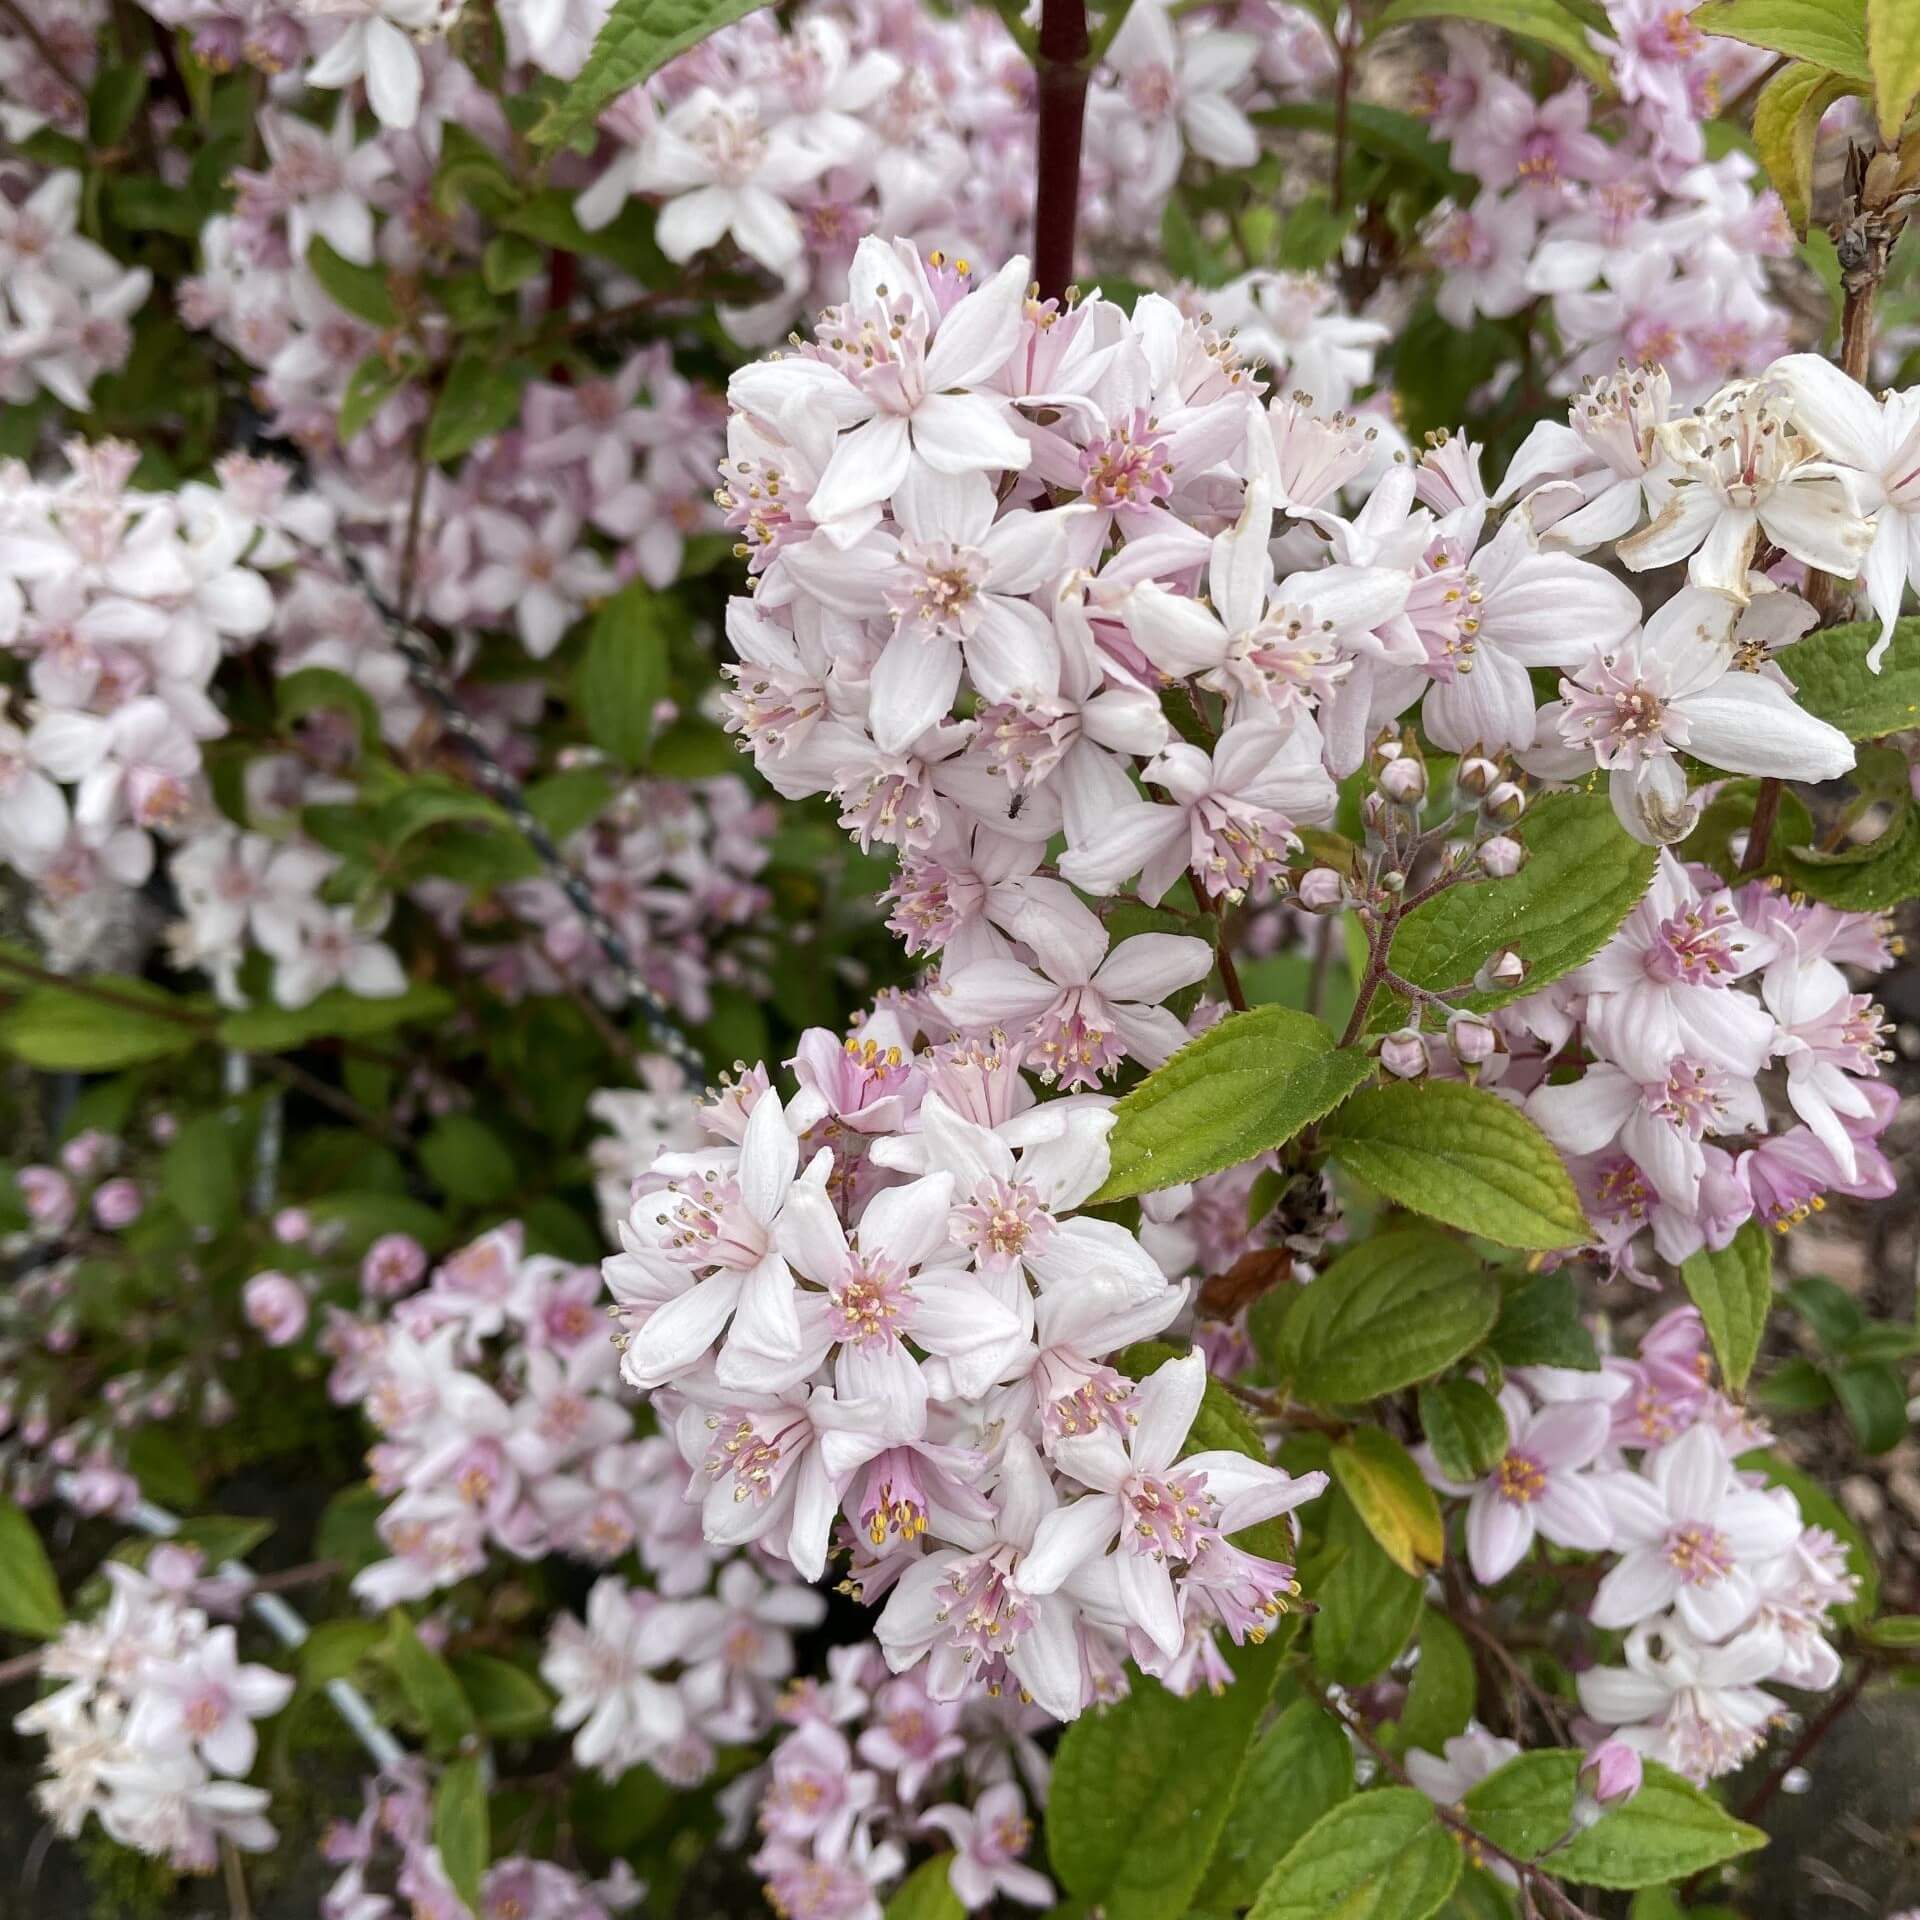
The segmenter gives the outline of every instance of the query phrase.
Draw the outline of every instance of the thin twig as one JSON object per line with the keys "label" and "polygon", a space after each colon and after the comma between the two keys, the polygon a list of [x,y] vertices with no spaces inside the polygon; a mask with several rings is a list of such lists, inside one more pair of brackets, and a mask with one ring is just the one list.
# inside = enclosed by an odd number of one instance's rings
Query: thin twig
{"label": "thin twig", "polygon": [[1062,299],[1073,279],[1082,146],[1090,50],[1085,0],[1042,0],[1037,67],[1037,107],[1038,117],[1033,269],[1041,299]]}

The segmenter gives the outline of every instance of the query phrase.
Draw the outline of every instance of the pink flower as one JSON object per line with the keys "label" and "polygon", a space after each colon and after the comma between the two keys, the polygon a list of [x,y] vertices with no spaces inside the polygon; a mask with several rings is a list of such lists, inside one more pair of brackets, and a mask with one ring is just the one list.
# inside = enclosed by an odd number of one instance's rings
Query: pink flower
{"label": "pink flower", "polygon": [[969,1912],[985,1907],[1001,1896],[1038,1908],[1051,1908],[1055,1901],[1055,1889],[1045,1876],[1020,1862],[1031,1843],[1033,1830],[1019,1787],[1004,1781],[983,1791],[972,1809],[950,1804],[932,1807],[922,1815],[920,1824],[944,1833],[956,1849],[947,1872],[954,1893]]}

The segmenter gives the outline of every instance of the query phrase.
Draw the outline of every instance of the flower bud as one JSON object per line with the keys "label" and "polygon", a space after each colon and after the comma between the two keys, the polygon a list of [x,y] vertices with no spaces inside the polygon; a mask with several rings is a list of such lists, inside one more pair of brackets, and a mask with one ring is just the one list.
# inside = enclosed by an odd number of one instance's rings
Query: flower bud
{"label": "flower bud", "polygon": [[70,1181],[57,1169],[40,1164],[19,1169],[16,1180],[30,1223],[36,1228],[49,1233],[61,1233],[72,1220],[76,1203]]}
{"label": "flower bud", "polygon": [[1471,1012],[1461,1012],[1450,1017],[1447,1028],[1447,1039],[1450,1048],[1463,1067],[1473,1068],[1481,1065],[1497,1051],[1498,1035],[1490,1023],[1482,1016]]}
{"label": "flower bud", "polygon": [[1620,1739],[1608,1739],[1590,1752],[1579,1772],[1575,1817],[1575,1825],[1588,1826],[1606,1810],[1623,1804],[1635,1797],[1643,1782],[1643,1765],[1640,1753]]}
{"label": "flower bud", "polygon": [[1524,979],[1527,972],[1527,963],[1512,949],[1502,949],[1491,956],[1476,973],[1474,985],[1482,991],[1516,986]]}
{"label": "flower bud", "polygon": [[1524,846],[1512,838],[1502,835],[1490,838],[1481,845],[1478,856],[1483,869],[1494,878],[1507,878],[1517,873],[1525,862],[1526,854]]}
{"label": "flower bud", "polygon": [[1482,805],[1489,817],[1506,822],[1517,820],[1525,810],[1527,799],[1525,791],[1513,781],[1500,781],[1485,794]]}
{"label": "flower bud", "polygon": [[1430,1057],[1426,1041],[1417,1030],[1404,1027],[1384,1038],[1380,1050],[1381,1065],[1391,1074],[1402,1079],[1413,1079],[1426,1074],[1430,1066]]}
{"label": "flower bud", "polygon": [[59,1158],[64,1169],[76,1178],[85,1179],[98,1172],[106,1165],[115,1145],[112,1138],[98,1129],[86,1129],[61,1147]]}
{"label": "flower bud", "polygon": [[297,1245],[306,1241],[312,1232],[312,1218],[304,1208],[289,1207],[280,1210],[273,1216],[272,1229],[275,1237],[282,1245]]}
{"label": "flower bud", "polygon": [[1379,773],[1379,789],[1392,800],[1403,803],[1413,803],[1423,798],[1427,790],[1426,770],[1422,762],[1411,756],[1403,756],[1388,760]]}
{"label": "flower bud", "polygon": [[1371,833],[1377,835],[1383,832],[1391,812],[1391,805],[1386,796],[1377,790],[1370,790],[1363,796],[1361,804],[1361,815],[1364,826]]}
{"label": "flower bud", "polygon": [[102,1228],[111,1231],[126,1227],[138,1218],[143,1208],[143,1198],[137,1183],[131,1179],[123,1177],[106,1181],[93,1195],[92,1204],[95,1219]]}
{"label": "flower bud", "polygon": [[1344,894],[1344,886],[1338,871],[1329,867],[1315,867],[1308,870],[1299,881],[1298,893],[1301,905],[1311,911],[1320,912],[1336,908],[1341,904]]}
{"label": "flower bud", "polygon": [[244,1315],[270,1346],[279,1347],[291,1343],[305,1328],[308,1317],[308,1301],[305,1293],[294,1279],[279,1272],[269,1271],[254,1275],[241,1290]]}
{"label": "flower bud", "polygon": [[1500,769],[1497,762],[1482,755],[1472,754],[1462,757],[1456,771],[1456,781],[1463,790],[1475,796],[1483,796],[1500,781]]}

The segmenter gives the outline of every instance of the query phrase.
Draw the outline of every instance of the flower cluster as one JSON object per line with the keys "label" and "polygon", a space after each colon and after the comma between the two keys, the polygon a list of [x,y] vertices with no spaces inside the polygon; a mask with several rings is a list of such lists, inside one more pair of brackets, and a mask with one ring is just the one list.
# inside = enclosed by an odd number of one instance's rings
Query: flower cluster
{"label": "flower cluster", "polygon": [[1046,1910],[1056,1902],[1052,1883],[1025,1860],[1034,1836],[1029,1809],[1044,1803],[1049,1765],[1032,1736],[1047,1725],[1043,1714],[1005,1698],[936,1699],[923,1668],[893,1676],[879,1650],[869,1643],[835,1650],[826,1680],[792,1688],[781,1710],[789,1725],[763,1774],[749,1779],[763,1843],[753,1861],[775,1913],[810,1920],[877,1920],[881,1907],[875,1893],[901,1872],[915,1843],[947,1848],[946,1878],[955,1898],[971,1913],[1003,1899]]}
{"label": "flower cluster", "polygon": [[433,1837],[433,1805],[425,1766],[412,1760],[363,1783],[363,1808],[357,1820],[335,1822],[322,1844],[327,1859],[343,1869],[320,1903],[319,1920],[384,1920],[403,1911],[422,1920],[610,1920],[635,1908],[647,1890],[622,1860],[597,1882],[555,1863],[514,1855],[495,1860],[480,1878],[478,1906],[468,1907],[454,1888]]}
{"label": "flower cluster", "polygon": [[626,1326],[622,1372],[671,1414],[713,1544],[761,1543],[816,1580],[844,1518],[855,1591],[886,1603],[875,1632],[897,1670],[927,1662],[929,1691],[941,1701],[1012,1686],[1062,1720],[1117,1683],[1127,1653],[1179,1686],[1223,1672],[1212,1633],[1261,1637],[1292,1595],[1292,1568],[1229,1539],[1314,1495],[1324,1477],[1294,1479],[1244,1454],[1212,1448],[1185,1456],[1206,1381],[1200,1354],[1169,1361],[1138,1385],[1109,1363],[1117,1349],[1167,1328],[1187,1298],[1125,1229],[1077,1210],[1106,1177],[1111,1110],[1096,1097],[1037,1104],[1019,1044],[958,1042],[915,1052],[897,1016],[881,1013],[844,1044],[810,1033],[793,1063],[800,1089],[786,1101],[758,1070],[702,1109],[708,1144],[659,1156],[604,1271]]}
{"label": "flower cluster", "polygon": [[1577,76],[1543,102],[1499,67],[1493,43],[1467,28],[1448,27],[1445,69],[1423,77],[1420,106],[1456,168],[1479,184],[1472,200],[1443,207],[1430,228],[1427,245],[1442,276],[1435,302],[1442,317],[1464,329],[1478,316],[1506,318],[1537,302],[1549,303],[1565,352],[1553,371],[1562,392],[1624,360],[1664,365],[1679,391],[1691,396],[1780,352],[1788,340],[1790,315],[1768,280],[1767,263],[1793,254],[1793,238],[1778,198],[1753,186],[1755,163],[1738,151],[1709,162],[1702,133],[1719,87],[1736,88],[1764,68],[1764,56],[1726,39],[1709,40],[1680,9],[1638,0],[1609,0],[1614,40],[1593,36],[1611,66],[1618,101],[1609,112],[1593,85]]}
{"label": "flower cluster", "polygon": [[1697,1310],[1683,1306],[1649,1327],[1632,1359],[1607,1356],[1598,1372],[1539,1367],[1517,1371],[1498,1395],[1507,1428],[1507,1446],[1484,1480],[1465,1486],[1445,1476],[1426,1447],[1418,1455],[1429,1479],[1446,1494],[1467,1499],[1466,1544],[1474,1578],[1488,1587],[1508,1578],[1539,1537],[1561,1548],[1613,1555],[1588,1609],[1593,1627],[1625,1632],[1621,1666],[1595,1666],[1577,1677],[1582,1706],[1622,1744],[1701,1781],[1736,1769],[1757,1749],[1785,1709],[1760,1683],[1824,1692],[1840,1675],[1827,1612],[1855,1595],[1845,1549],[1828,1531],[1806,1523],[1792,1491],[1735,1462],[1769,1438],[1749,1415],[1709,1389],[1703,1324]]}
{"label": "flower cluster", "polygon": [[48,1741],[47,1778],[36,1790],[36,1800],[60,1834],[76,1835],[91,1814],[118,1843],[166,1860],[180,1871],[206,1873],[215,1867],[221,1842],[258,1853],[276,1844],[264,1790],[244,1783],[259,1750],[255,1723],[280,1711],[294,1692],[291,1677],[239,1659],[234,1627],[210,1623],[207,1607],[231,1608],[239,1596],[229,1580],[202,1581],[198,1554],[190,1548],[166,1545],[153,1549],[143,1571],[120,1560],[104,1563],[110,1598],[97,1619],[71,1622],[46,1652],[40,1672],[57,1686],[14,1719],[16,1728]]}

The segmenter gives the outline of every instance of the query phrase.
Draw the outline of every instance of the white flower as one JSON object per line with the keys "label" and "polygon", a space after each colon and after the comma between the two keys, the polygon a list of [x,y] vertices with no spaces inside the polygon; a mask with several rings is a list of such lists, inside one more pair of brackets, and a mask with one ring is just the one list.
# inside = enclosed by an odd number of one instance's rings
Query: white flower
{"label": "white flower", "polygon": [[334,90],[364,79],[370,105],[383,126],[397,130],[411,129],[418,115],[423,82],[421,59],[411,35],[431,29],[441,14],[440,0],[303,0],[303,11],[315,16],[344,19],[348,23],[321,55],[308,66],[304,77],[310,85]]}

